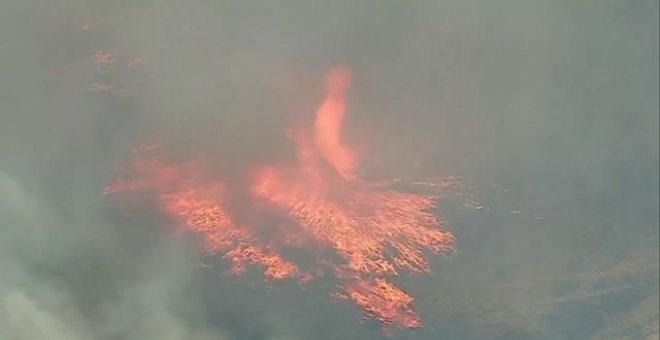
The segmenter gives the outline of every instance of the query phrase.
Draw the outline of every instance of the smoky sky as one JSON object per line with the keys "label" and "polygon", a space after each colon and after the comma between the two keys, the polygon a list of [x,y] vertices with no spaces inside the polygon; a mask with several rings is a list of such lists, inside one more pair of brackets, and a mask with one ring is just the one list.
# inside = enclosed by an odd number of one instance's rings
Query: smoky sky
{"label": "smoky sky", "polygon": [[[365,167],[393,176],[459,175],[467,178],[489,211],[473,211],[455,200],[441,200],[436,211],[456,237],[456,254],[432,258],[432,274],[395,279],[414,296],[425,328],[395,331],[393,339],[507,339],[658,338],[658,292],[658,1],[333,1],[78,1],[4,0],[0,5],[0,339],[379,339],[384,336],[377,322],[363,321],[357,306],[331,300],[332,282],[318,282],[303,290],[295,283],[265,283],[255,267],[242,277],[221,276],[222,259],[202,257],[193,240],[168,233],[173,223],[147,204],[131,210],[130,203],[101,194],[114,177],[113,167],[128,158],[134,145],[164,135],[173,158],[201,158],[234,176],[252,164],[284,160],[292,154],[285,133],[290,125],[310,121],[323,95],[323,74],[334,65],[348,65],[354,73],[345,138],[365,152]],[[144,61],[138,66],[108,74],[76,71],[75,63],[110,47]],[[106,82],[131,90],[129,97],[89,90],[91,83]]]}

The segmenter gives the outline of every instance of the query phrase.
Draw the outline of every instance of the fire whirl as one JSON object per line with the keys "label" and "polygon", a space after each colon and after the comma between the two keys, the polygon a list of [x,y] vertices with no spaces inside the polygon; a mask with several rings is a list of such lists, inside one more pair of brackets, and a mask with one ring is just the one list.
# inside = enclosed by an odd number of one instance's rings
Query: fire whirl
{"label": "fire whirl", "polygon": [[[436,196],[403,192],[362,179],[356,172],[360,157],[340,139],[346,111],[345,93],[351,85],[350,72],[344,68],[334,68],[328,74],[326,96],[317,111],[313,127],[299,129],[289,135],[297,151],[296,163],[276,164],[252,170],[242,191],[249,193],[249,217],[235,212],[234,192],[225,180],[209,180],[203,164],[168,165],[157,156],[158,148],[137,150],[134,161],[122,170],[131,179],[117,182],[106,189],[106,193],[129,191],[148,191],[154,194],[161,209],[179,221],[186,229],[202,236],[203,250],[209,254],[221,254],[232,263],[232,271],[239,275],[250,262],[263,266],[266,277],[274,280],[295,279],[305,282],[326,273],[337,278],[340,289],[334,297],[351,300],[362,308],[366,316],[376,318],[384,323],[413,328],[423,325],[414,308],[414,298],[387,279],[404,272],[419,273],[430,271],[423,250],[440,253],[451,249],[454,239],[450,233],[441,229],[441,221],[430,211],[436,204]],[[286,249],[307,249],[318,266],[311,270],[302,268],[301,264],[286,256]],[[284,222],[275,226],[263,227],[273,214],[279,214]]]}

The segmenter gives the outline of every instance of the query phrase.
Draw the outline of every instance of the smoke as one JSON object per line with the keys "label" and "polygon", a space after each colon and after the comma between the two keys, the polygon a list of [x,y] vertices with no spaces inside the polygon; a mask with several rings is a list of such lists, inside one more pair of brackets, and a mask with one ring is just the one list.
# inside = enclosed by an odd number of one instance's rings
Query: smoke
{"label": "smoke", "polygon": [[[399,338],[515,338],[562,339],[620,336],[623,329],[634,337],[657,335],[657,302],[658,194],[658,1],[631,2],[503,1],[397,2],[393,1],[313,3],[304,1],[271,2],[207,1],[65,1],[15,0],[0,5],[0,339],[381,339],[379,325],[359,323],[360,310],[325,298],[333,288],[320,284],[300,292],[294,284],[263,288],[262,278],[254,271],[235,279],[200,266],[205,261],[222,263],[220,259],[203,259],[191,241],[166,232],[170,222],[155,211],[122,212],[127,206],[100,193],[113,179],[112,168],[130,156],[131,147],[163,131],[177,158],[202,157],[237,177],[246,165],[291,157],[284,132],[290,123],[310,119],[323,94],[323,74],[333,64],[350,64],[355,80],[348,100],[347,139],[368,151],[368,164],[385,172],[400,175],[451,173],[468,177],[478,185],[478,192],[491,212],[475,212],[447,200],[438,207],[457,240],[457,255],[435,259],[432,276],[400,280],[414,294],[426,327],[418,331],[395,333]],[[144,63],[116,77],[103,74],[80,80],[72,64],[98,50],[113,48],[143,58]],[[88,90],[89,83],[110,80],[132,91],[128,98]],[[606,313],[614,321],[606,328]]]}

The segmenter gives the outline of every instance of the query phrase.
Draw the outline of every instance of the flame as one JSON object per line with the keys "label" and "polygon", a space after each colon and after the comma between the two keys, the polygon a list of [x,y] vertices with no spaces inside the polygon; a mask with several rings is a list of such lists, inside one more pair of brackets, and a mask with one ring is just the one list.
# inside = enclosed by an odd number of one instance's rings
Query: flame
{"label": "flame", "polygon": [[[136,159],[129,167],[120,170],[131,174],[131,179],[117,182],[106,189],[107,193],[137,190],[149,190],[155,193],[159,206],[189,230],[202,236],[202,249],[209,254],[221,254],[231,262],[233,273],[241,274],[248,263],[261,264],[267,277],[275,280],[297,278],[304,283],[327,272],[337,278],[340,290],[335,297],[351,300],[363,309],[364,313],[385,323],[408,327],[419,327],[423,323],[414,309],[412,296],[387,279],[405,272],[416,273],[428,272],[430,266],[422,251],[441,253],[451,248],[454,240],[452,234],[443,230],[440,219],[430,211],[436,204],[437,197],[398,191],[364,180],[357,175],[358,157],[342,140],[342,129],[347,110],[345,96],[352,81],[349,69],[340,67],[330,70],[326,78],[326,96],[317,111],[313,128],[296,131],[291,136],[297,152],[297,160],[291,164],[273,164],[251,170],[246,189],[250,197],[248,206],[250,218],[242,218],[231,208],[235,193],[221,180],[210,181],[204,176],[207,172],[201,164],[168,165],[163,163],[154,148],[137,152]],[[303,270],[292,260],[283,255],[286,248],[309,249],[318,268],[311,271]],[[275,225],[267,219],[269,212],[285,216],[289,222]]]}
{"label": "flame", "polygon": [[350,85],[351,79],[349,70],[345,68],[334,68],[328,74],[326,78],[327,94],[323,102],[316,113],[315,130],[315,142],[316,146],[325,159],[331,164],[334,169],[346,179],[354,178],[354,171],[356,166],[357,158],[355,154],[341,142],[341,134],[343,123],[346,113],[345,93]]}

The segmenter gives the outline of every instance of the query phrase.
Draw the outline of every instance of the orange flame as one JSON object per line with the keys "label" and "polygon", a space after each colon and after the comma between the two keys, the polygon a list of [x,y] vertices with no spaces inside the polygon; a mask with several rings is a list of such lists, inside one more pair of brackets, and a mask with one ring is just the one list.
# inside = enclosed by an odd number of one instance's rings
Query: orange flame
{"label": "orange flame", "polygon": [[[233,193],[220,182],[209,183],[200,176],[204,171],[201,165],[165,166],[154,160],[137,159],[128,170],[137,178],[130,181],[119,182],[108,188],[107,192],[148,189],[155,191],[162,210],[179,219],[190,230],[203,236],[203,250],[211,254],[222,254],[233,263],[233,273],[240,274],[250,262],[264,266],[266,276],[272,279],[298,278],[304,283],[320,274],[302,271],[294,262],[282,255],[284,248],[311,248],[316,264],[339,279],[341,291],[335,296],[353,301],[362,308],[367,316],[375,317],[385,323],[417,328],[423,324],[413,308],[414,298],[385,278],[406,271],[416,273],[429,271],[429,264],[422,251],[426,249],[438,253],[449,250],[453,243],[453,235],[441,229],[439,218],[429,211],[436,205],[436,197],[396,191],[367,182],[356,175],[358,156],[342,142],[341,133],[346,111],[345,93],[350,85],[350,72],[344,68],[334,68],[327,74],[327,95],[317,111],[312,136],[306,130],[293,135],[298,157],[295,164],[273,165],[255,170],[250,178],[249,189],[255,214],[265,214],[259,207],[268,206],[293,220],[293,224],[285,227],[268,225],[267,221],[239,221],[229,207]],[[322,250],[329,250],[340,257],[341,261],[324,257]],[[259,234],[265,227],[275,236],[265,238]]]}
{"label": "orange flame", "polygon": [[346,115],[345,93],[350,85],[351,81],[350,71],[345,68],[335,68],[330,71],[326,78],[327,93],[326,97],[316,113],[315,131],[315,143],[320,152],[333,167],[339,173],[346,179],[354,178],[354,172],[357,160],[356,155],[343,144],[341,140],[341,135],[343,122]]}

